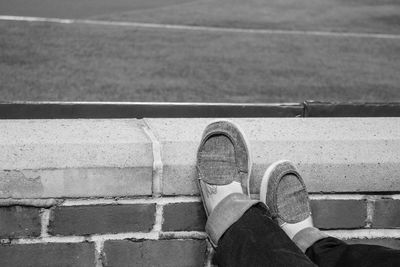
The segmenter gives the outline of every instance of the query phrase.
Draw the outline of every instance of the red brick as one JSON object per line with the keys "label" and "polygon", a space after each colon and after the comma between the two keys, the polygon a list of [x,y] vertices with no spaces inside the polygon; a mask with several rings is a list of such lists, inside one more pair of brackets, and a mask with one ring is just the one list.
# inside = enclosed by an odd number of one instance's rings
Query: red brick
{"label": "red brick", "polygon": [[134,204],[130,205],[106,205],[84,206],[56,207],[52,212],[49,227],[49,233],[53,235],[81,235],[96,234],[130,232],[147,232],[151,230],[154,224],[155,208],[155,204]]}
{"label": "red brick", "polygon": [[377,200],[375,203],[375,207],[372,224],[372,228],[400,228],[400,200],[382,199],[384,200]]}
{"label": "red brick", "polygon": [[360,228],[365,226],[365,222],[367,215],[366,204],[366,200],[312,200],[311,202],[312,216],[314,221],[314,225],[318,228],[323,229],[338,229],[340,228],[345,229]]}
{"label": "red brick", "polygon": [[137,242],[125,240],[120,241],[106,241],[104,245],[104,249],[103,266],[117,266],[121,267],[126,266],[149,266],[178,267],[183,266],[187,267],[204,266],[204,262],[206,249],[206,240],[173,240],[143,241]]}
{"label": "red brick", "polygon": [[166,205],[163,212],[164,220],[162,227],[162,231],[204,231],[205,224],[207,219],[203,206],[201,202],[192,202],[188,203],[175,203]]}
{"label": "red brick", "polygon": [[95,266],[95,252],[93,243],[48,243],[46,244],[34,244],[12,245],[0,245],[0,266],[29,266],[33,267],[52,266],[79,266],[86,267]]}
{"label": "red brick", "polygon": [[360,244],[377,245],[395,249],[400,249],[400,240],[396,239],[392,239],[387,238],[383,239],[357,239],[345,240],[346,243],[353,244]]}
{"label": "red brick", "polygon": [[36,237],[40,235],[41,229],[40,208],[17,206],[12,206],[8,207],[0,207],[0,238],[9,238],[32,237]]}

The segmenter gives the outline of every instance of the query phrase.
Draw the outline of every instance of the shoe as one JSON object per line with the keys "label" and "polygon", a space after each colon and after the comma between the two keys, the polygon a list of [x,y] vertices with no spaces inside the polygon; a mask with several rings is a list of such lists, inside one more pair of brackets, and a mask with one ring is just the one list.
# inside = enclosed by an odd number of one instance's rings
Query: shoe
{"label": "shoe", "polygon": [[209,216],[218,203],[227,196],[234,193],[241,193],[249,196],[249,180],[251,169],[251,161],[248,144],[244,135],[237,125],[229,121],[221,120],[209,124],[204,131],[202,137],[198,150],[197,155],[198,184],[206,214]]}
{"label": "shoe", "polygon": [[262,180],[260,190],[260,200],[267,205],[272,217],[291,239],[300,231],[306,228],[313,227],[308,193],[306,187],[302,178],[292,163],[286,160],[282,160],[274,163],[267,168]]}

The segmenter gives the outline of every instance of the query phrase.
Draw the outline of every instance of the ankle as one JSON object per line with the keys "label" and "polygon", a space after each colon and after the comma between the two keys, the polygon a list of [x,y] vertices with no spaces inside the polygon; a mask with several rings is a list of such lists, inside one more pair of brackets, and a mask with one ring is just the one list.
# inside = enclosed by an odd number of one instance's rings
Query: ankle
{"label": "ankle", "polygon": [[309,247],[310,247],[316,242],[322,239],[329,237],[328,235],[318,229],[314,227],[310,227],[304,229],[300,231],[294,236],[292,240],[301,250],[301,251],[305,253]]}
{"label": "ankle", "polygon": [[305,220],[295,223],[285,223],[281,225],[280,226],[284,232],[288,235],[290,239],[293,239],[294,236],[302,230],[307,228],[311,228],[314,227],[313,224],[312,217],[310,216],[305,219]]}
{"label": "ankle", "polygon": [[241,184],[238,182],[234,181],[231,183],[227,185],[211,185],[204,182],[200,180],[200,185],[203,192],[203,200],[205,203],[206,208],[209,215],[213,211],[216,206],[225,198],[229,195],[235,193],[242,193],[243,195],[243,190]]}

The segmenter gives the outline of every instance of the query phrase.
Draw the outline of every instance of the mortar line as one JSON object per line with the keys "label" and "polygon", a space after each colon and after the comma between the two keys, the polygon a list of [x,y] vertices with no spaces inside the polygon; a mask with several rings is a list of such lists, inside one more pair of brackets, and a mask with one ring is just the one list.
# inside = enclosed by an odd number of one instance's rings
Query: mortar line
{"label": "mortar line", "polygon": [[162,194],[163,190],[162,186],[163,180],[163,165],[161,153],[161,145],[156,136],[153,132],[150,126],[146,120],[147,119],[143,119],[144,125],[143,129],[146,134],[151,141],[152,142],[153,156],[153,175],[152,188],[153,196],[156,197],[160,197]]}
{"label": "mortar line", "polygon": [[94,242],[95,244],[95,251],[96,267],[103,267],[102,256],[102,254],[104,246],[104,241],[102,240],[98,240]]}
{"label": "mortar line", "polygon": [[[21,244],[66,243],[97,242],[103,242],[109,240],[141,239],[151,240],[166,239],[206,239],[207,236],[205,232],[191,231],[165,232],[161,232],[161,236],[159,238],[159,233],[153,231],[145,233],[139,232],[112,234],[107,234],[93,235],[88,237],[84,236],[51,236],[43,238],[0,239],[0,244],[6,243],[15,244]],[[342,239],[385,239],[383,238],[392,239],[400,239],[400,231],[396,229],[350,229],[348,230],[329,230],[321,231],[327,234]]]}
{"label": "mortar line", "polygon": [[[178,196],[176,197],[163,197],[151,199],[153,204],[154,203],[159,205],[163,205],[177,203],[199,202],[201,201],[201,200],[199,196]],[[130,204],[131,200],[118,200],[117,202],[120,204]]]}
{"label": "mortar line", "polygon": [[371,228],[372,226],[374,214],[375,208],[375,203],[376,197],[367,197],[367,201],[366,212],[367,212],[366,223],[365,227],[367,228]]}
{"label": "mortar line", "polygon": [[45,199],[34,199],[30,198],[22,199],[8,198],[4,198],[6,199],[0,199],[0,206],[28,206],[35,207],[48,208],[56,205],[62,201],[55,199],[51,198]]}
{"label": "mortar line", "polygon": [[342,32],[306,31],[308,30],[290,30],[268,29],[257,29],[235,28],[222,27],[202,26],[197,26],[173,24],[143,23],[139,22],[115,21],[88,20],[76,19],[45,18],[43,17],[15,16],[10,16],[4,15],[0,16],[0,20],[15,21],[38,22],[48,22],[66,24],[74,24],[74,23],[95,25],[116,26],[120,26],[140,28],[162,29],[171,30],[199,31],[210,32],[242,33],[266,34],[287,35],[304,35],[326,37],[340,37],[361,38],[384,39],[400,39],[400,35],[395,34],[373,33]]}
{"label": "mortar line", "polygon": [[25,238],[11,239],[10,242],[12,244],[34,244],[55,243],[81,243],[86,241],[86,238],[82,236],[66,236],[62,237],[58,236],[56,237],[52,237],[48,236],[50,237],[38,238]]}
{"label": "mortar line", "polygon": [[158,238],[158,233],[153,231],[149,231],[151,232],[131,232],[127,233],[107,234],[95,234],[86,238],[86,241],[93,242],[97,242],[101,241],[103,242],[109,240],[115,240],[136,239],[157,240]]}
{"label": "mortar line", "polygon": [[[135,239],[156,240],[160,239],[160,231],[151,231],[149,232],[131,232],[127,233],[107,234],[96,234],[89,236],[52,236],[33,238],[18,238],[12,239],[6,238],[0,239],[0,244],[4,243],[7,244],[32,244],[55,243],[73,243],[92,242],[96,243],[103,242],[110,240],[118,240]],[[177,239],[206,239],[206,232],[190,231],[183,231],[181,232],[163,232],[164,238]]]}
{"label": "mortar line", "polygon": [[328,230],[322,231],[329,235],[337,238],[346,240],[347,239],[381,239],[385,238],[392,239],[396,239],[400,238],[400,231],[397,229],[351,229],[347,230]]}
{"label": "mortar line", "polygon": [[163,205],[157,204],[156,206],[155,215],[155,219],[152,231],[160,233],[162,229],[163,219]]}
{"label": "mortar line", "polygon": [[[107,240],[116,240],[135,239],[158,240],[158,233],[154,232],[130,232],[128,233],[106,234],[94,234],[90,236],[51,236],[40,238],[42,237],[36,238],[24,238],[8,239],[10,244],[28,244],[49,243],[70,243],[93,242],[103,242]],[[7,240],[5,239],[0,239],[0,240]]]}
{"label": "mortar line", "polygon": [[[41,199],[0,199],[0,206],[33,206],[43,208],[49,208],[53,206],[76,206],[99,205],[141,204],[157,204],[164,205],[172,203],[201,202],[200,196],[192,195],[183,195],[181,196],[163,196],[158,198],[144,197],[139,197],[117,198],[119,197],[107,198],[102,197],[94,198],[85,198],[63,199],[53,199],[48,202],[46,201],[42,202]],[[385,199],[400,200],[400,194],[386,195],[382,195],[378,194],[374,195],[352,194],[316,194],[310,193],[310,200],[361,200],[382,198]],[[252,194],[252,198],[256,199],[258,198],[258,194]]]}
{"label": "mortar line", "polygon": [[311,200],[367,200],[365,199],[375,200],[381,198],[383,199],[400,200],[400,194],[394,194],[390,195],[382,194],[344,194],[340,193],[334,194],[318,194],[310,193],[309,195]]}
{"label": "mortar line", "polygon": [[[116,199],[72,199],[70,200],[66,200],[59,206],[80,206],[99,205],[109,205],[118,204]],[[136,202],[138,203],[146,203],[146,200],[144,199],[139,201]]]}
{"label": "mortar line", "polygon": [[41,209],[41,238],[45,238],[49,236],[48,232],[48,228],[50,221],[50,209]]}
{"label": "mortar line", "polygon": [[202,239],[202,240],[207,238],[207,234],[205,232],[195,231],[166,231],[164,232],[160,232],[160,239]]}
{"label": "mortar line", "polygon": [[178,196],[174,197],[169,197],[149,198],[145,198],[123,199],[101,199],[103,198],[95,199],[82,199],[70,200],[66,200],[59,206],[78,206],[101,205],[118,205],[141,204],[154,204],[163,205],[177,203],[200,202],[201,200],[199,196]]}
{"label": "mortar line", "polygon": [[215,251],[214,250],[210,242],[208,240],[207,242],[207,249],[205,263],[204,262],[204,267],[210,267],[214,266],[212,265],[212,261],[214,254]]}
{"label": "mortar line", "polygon": [[309,194],[310,199],[313,200],[364,200],[366,199],[366,195],[362,194],[321,194],[323,195],[317,194]]}

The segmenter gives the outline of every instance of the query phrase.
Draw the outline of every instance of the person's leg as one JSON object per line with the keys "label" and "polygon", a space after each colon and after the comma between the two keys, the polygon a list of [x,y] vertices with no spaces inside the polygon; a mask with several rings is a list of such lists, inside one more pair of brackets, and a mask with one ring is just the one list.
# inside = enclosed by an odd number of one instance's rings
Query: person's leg
{"label": "person's leg", "polygon": [[198,183],[205,210],[208,217],[206,231],[212,244],[216,247],[216,256],[220,267],[229,266],[315,266],[294,244],[276,224],[269,217],[266,206],[259,201],[251,200],[249,196],[249,181],[251,166],[249,150],[242,132],[234,124],[224,121],[209,124],[205,130],[199,147],[197,157]]}
{"label": "person's leg", "polygon": [[228,229],[219,240],[216,252],[216,258],[218,266],[279,266],[316,267],[298,248],[269,216],[268,210],[264,205],[258,204],[246,211],[243,216]]}
{"label": "person's leg", "polygon": [[400,266],[400,251],[377,246],[365,245],[350,245],[336,238],[330,237],[314,227],[312,222],[308,194],[303,180],[292,163],[288,161],[280,161],[271,165],[267,170],[264,176],[261,184],[260,195],[261,200],[269,207],[273,218],[298,247],[317,265],[321,267],[344,267],[361,266],[365,267],[388,266]]}
{"label": "person's leg", "polygon": [[271,213],[273,219],[282,229],[288,236],[303,252],[318,240],[328,237],[328,236],[313,226],[308,193],[306,187],[302,178],[295,168],[294,164],[289,161],[281,160],[270,165],[266,171],[261,182],[260,189],[260,200],[267,205]]}
{"label": "person's leg", "polygon": [[360,266],[367,267],[389,267],[400,266],[400,250],[396,250],[380,246],[373,245],[353,244],[347,244],[342,241],[332,237],[327,237],[316,242],[306,250],[306,255],[316,264],[321,267],[356,267]]}

